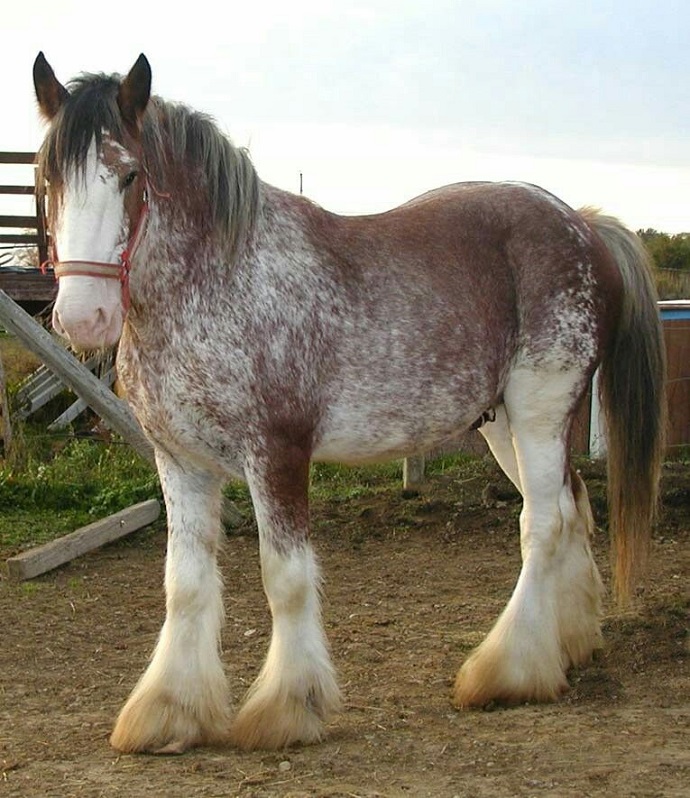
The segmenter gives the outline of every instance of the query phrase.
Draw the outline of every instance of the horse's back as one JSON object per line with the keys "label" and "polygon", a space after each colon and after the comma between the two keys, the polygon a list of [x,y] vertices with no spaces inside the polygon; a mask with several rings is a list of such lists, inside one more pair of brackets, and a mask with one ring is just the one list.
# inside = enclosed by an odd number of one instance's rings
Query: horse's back
{"label": "horse's back", "polygon": [[[405,244],[407,265],[412,261],[416,277],[426,284],[439,285],[448,302],[460,307],[463,317],[482,331],[497,324],[519,349],[566,340],[579,351],[574,338],[606,340],[620,307],[620,273],[609,251],[582,215],[552,194],[536,185],[514,182],[468,182],[448,185],[423,194],[398,208],[368,220],[372,226],[380,224],[388,237],[395,231]],[[501,340],[501,336],[488,338],[487,344]]]}
{"label": "horse's back", "polygon": [[388,326],[415,337],[415,346],[425,349],[424,340],[435,348],[445,341],[465,347],[467,360],[472,364],[475,348],[481,361],[510,356],[512,348],[552,334],[557,320],[587,314],[589,323],[598,328],[619,299],[616,289],[617,269],[605,247],[580,214],[543,189],[524,183],[456,183],[428,192],[393,210],[372,216],[346,217],[323,214],[307,228],[321,263],[337,290],[355,301],[350,305],[354,314],[362,313],[362,325]]}

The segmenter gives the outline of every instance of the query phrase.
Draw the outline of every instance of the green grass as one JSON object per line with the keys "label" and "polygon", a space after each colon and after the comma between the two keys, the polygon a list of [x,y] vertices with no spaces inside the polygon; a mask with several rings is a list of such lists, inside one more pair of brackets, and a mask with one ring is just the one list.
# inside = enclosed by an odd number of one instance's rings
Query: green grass
{"label": "green grass", "polygon": [[156,472],[128,446],[117,443],[105,444],[99,441],[75,439],[60,442],[59,450],[55,451],[55,438],[38,435],[32,437],[26,434],[10,459],[0,462],[0,548],[24,548],[42,543],[68,533],[79,527],[141,501],[152,498],[161,498]]}
{"label": "green grass", "polygon": [[388,488],[394,479],[399,484],[402,477],[402,466],[400,462],[392,462],[378,465],[348,467],[344,465],[331,463],[314,463],[311,468],[310,481],[311,496],[319,498],[329,498],[336,501],[370,495]]}

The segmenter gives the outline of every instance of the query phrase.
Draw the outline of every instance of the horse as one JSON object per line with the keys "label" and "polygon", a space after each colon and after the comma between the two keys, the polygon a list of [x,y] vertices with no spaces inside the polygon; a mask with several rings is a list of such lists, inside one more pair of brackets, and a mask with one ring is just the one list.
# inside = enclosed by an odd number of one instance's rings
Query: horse
{"label": "horse", "polygon": [[[513,593],[490,632],[457,672],[451,700],[458,708],[555,700],[568,688],[567,669],[585,664],[600,645],[603,584],[589,546],[594,524],[585,484],[571,464],[570,441],[575,413],[597,367],[608,431],[609,526],[614,547],[616,596],[625,603],[644,567],[655,510],[664,437],[664,352],[649,261],[640,240],[618,220],[588,207],[577,212],[539,186],[515,182],[468,182],[440,187],[383,214],[344,217],[260,180],[247,152],[233,145],[208,115],[151,94],[151,65],[142,53],[126,75],[83,74],[63,86],[41,52],[33,69],[36,98],[48,129],[39,154],[39,176],[46,189],[57,289],[53,327],[79,351],[119,345],[116,365],[131,406],[152,444],[167,510],[166,616],[150,662],[120,712],[109,742],[120,752],[178,753],[197,745],[230,744],[243,749],[273,749],[319,741],[343,702],[320,611],[321,573],[309,536],[308,486],[311,461],[369,463],[428,451],[475,425],[524,501],[519,521],[522,566]],[[271,638],[264,664],[236,714],[232,712],[219,650],[224,610],[218,561],[222,485],[233,477],[247,482],[258,527],[262,579],[272,618]]]}

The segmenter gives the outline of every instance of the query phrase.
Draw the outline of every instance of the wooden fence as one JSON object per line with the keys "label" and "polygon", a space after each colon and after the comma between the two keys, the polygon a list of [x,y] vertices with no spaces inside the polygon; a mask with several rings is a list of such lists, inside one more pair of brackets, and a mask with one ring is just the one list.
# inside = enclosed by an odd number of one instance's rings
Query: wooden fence
{"label": "wooden fence", "polygon": [[[4,290],[12,299],[26,307],[33,312],[37,312],[54,298],[56,292],[53,274],[44,275],[38,270],[39,266],[47,260],[49,247],[46,223],[44,198],[42,193],[36,191],[35,160],[36,154],[32,152],[0,152],[0,166],[16,167],[23,166],[28,176],[21,182],[0,184],[0,196],[33,197],[33,211],[32,215],[0,214],[0,256],[6,253],[10,256],[19,249],[34,250],[37,254],[33,263],[24,258],[20,260],[29,268],[0,268],[0,290]],[[33,169],[29,180],[29,168]]]}
{"label": "wooden fence", "polygon": [[[36,191],[35,175],[32,183],[0,185],[0,195],[34,196],[35,213],[31,215],[0,215],[0,228],[23,232],[0,233],[0,243],[18,246],[33,246],[37,248],[39,255],[39,261],[36,266],[48,259],[48,253],[43,193]],[[0,165],[34,165],[36,157],[34,152],[0,152]]]}
{"label": "wooden fence", "polygon": [[668,440],[669,447],[690,446],[690,300],[660,302],[667,354],[668,369],[667,378],[667,396],[669,413]]}

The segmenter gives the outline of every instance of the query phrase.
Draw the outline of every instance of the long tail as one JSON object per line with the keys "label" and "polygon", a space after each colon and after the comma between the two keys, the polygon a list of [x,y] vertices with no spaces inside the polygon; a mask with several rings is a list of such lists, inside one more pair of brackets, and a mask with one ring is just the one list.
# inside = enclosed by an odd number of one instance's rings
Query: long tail
{"label": "long tail", "polygon": [[609,526],[612,544],[615,594],[620,607],[628,603],[636,582],[646,568],[652,527],[657,509],[659,476],[665,447],[666,421],[665,375],[665,347],[657,306],[657,295],[651,272],[650,258],[639,238],[616,219],[587,208],[579,212],[602,239],[618,266],[624,284],[624,297],[615,337],[600,366],[600,398],[607,424]]}

